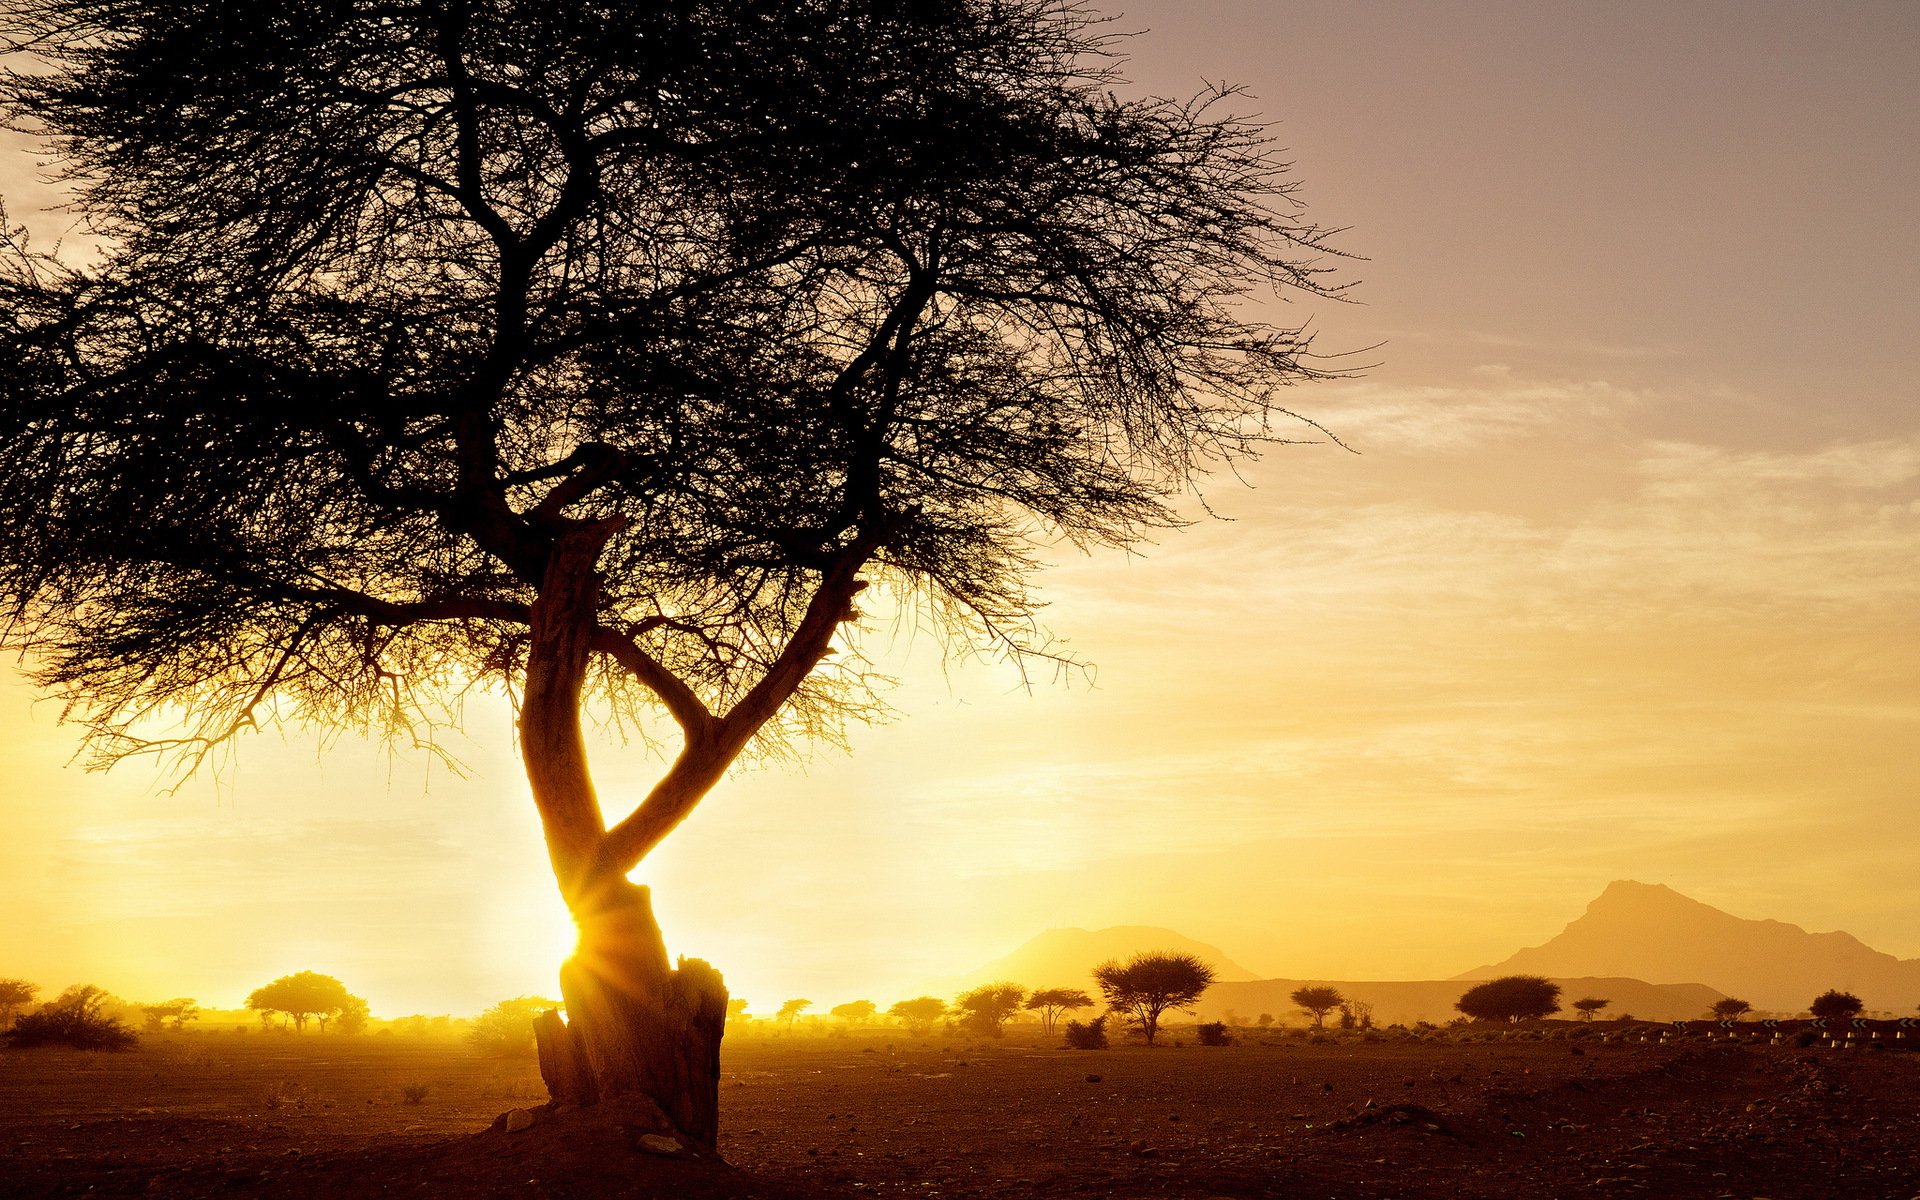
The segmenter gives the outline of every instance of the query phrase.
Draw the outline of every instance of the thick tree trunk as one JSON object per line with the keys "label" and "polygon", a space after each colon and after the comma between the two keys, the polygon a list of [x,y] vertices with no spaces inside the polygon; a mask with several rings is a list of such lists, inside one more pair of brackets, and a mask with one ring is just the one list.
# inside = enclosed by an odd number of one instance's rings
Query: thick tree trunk
{"label": "thick tree trunk", "polygon": [[601,887],[589,911],[575,913],[582,932],[577,952],[561,969],[561,988],[569,1020],[550,1017],[537,1027],[543,1077],[555,1103],[652,1109],[669,1128],[709,1152],[717,1145],[719,1056],[725,1021],[727,992],[720,974],[703,961],[682,959],[678,969],[670,969],[646,888],[619,879]]}
{"label": "thick tree trunk", "polygon": [[588,769],[580,724],[580,702],[597,615],[598,580],[592,563],[611,526],[583,529],[555,546],[533,611],[527,674],[521,714],[521,748],[557,878],[580,932],[577,952],[561,970],[561,989],[569,1017],[548,1016],[536,1024],[542,1073],[555,1104],[604,1107],[624,1124],[652,1125],[641,1132],[674,1133],[709,1152],[717,1142],[719,1057],[727,995],[721,976],[703,961],[683,960],[678,970],[671,969],[647,891],[601,861],[607,832]]}

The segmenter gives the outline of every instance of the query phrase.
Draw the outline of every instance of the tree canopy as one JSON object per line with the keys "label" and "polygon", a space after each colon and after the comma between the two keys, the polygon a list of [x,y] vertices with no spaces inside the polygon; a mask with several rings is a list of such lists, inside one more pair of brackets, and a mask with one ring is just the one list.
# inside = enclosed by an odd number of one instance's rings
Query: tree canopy
{"label": "tree canopy", "polygon": [[1059,1017],[1064,1012],[1092,1006],[1095,1002],[1084,990],[1069,988],[1048,988],[1034,991],[1026,1000],[1025,1007],[1041,1014],[1043,1028],[1048,1032],[1052,1032]]}
{"label": "tree canopy", "polygon": [[1477,985],[1463,994],[1454,1006],[1461,1012],[1475,1021],[1513,1022],[1544,1018],[1559,1010],[1560,986],[1542,977],[1526,975],[1500,977]]}
{"label": "tree canopy", "polygon": [[349,1009],[357,998],[351,995],[341,981],[334,977],[310,971],[281,977],[253,991],[246,1000],[246,1007],[264,1014],[283,1013],[291,1019],[298,1030],[303,1030],[309,1018],[317,1018],[323,1030],[328,1019]]}
{"label": "tree canopy", "polygon": [[1323,1027],[1326,1016],[1341,1005],[1346,1000],[1338,989],[1324,985],[1308,985],[1295,989],[1289,996],[1290,1001],[1311,1017],[1315,1028]]}
{"label": "tree canopy", "polygon": [[962,1015],[962,1021],[969,1030],[991,1037],[999,1037],[1006,1022],[1019,1011],[1027,995],[1026,989],[1019,984],[1002,981],[978,986],[959,995],[953,1003],[953,1009]]}
{"label": "tree canopy", "polygon": [[1161,1018],[1166,1011],[1191,1007],[1215,980],[1214,968],[1195,955],[1186,952],[1166,951],[1137,954],[1124,964],[1111,960],[1094,968],[1093,977],[1109,1007],[1140,1028],[1148,1045],[1154,1044]]}
{"label": "tree canopy", "polygon": [[896,1002],[888,1008],[888,1014],[902,1021],[913,1034],[923,1036],[930,1032],[936,1022],[948,1012],[948,1006],[942,998],[929,996],[922,996]]}
{"label": "tree canopy", "polygon": [[1863,1001],[1855,994],[1830,989],[1814,999],[1808,1008],[1814,1018],[1850,1018],[1858,1015],[1864,1008]]}

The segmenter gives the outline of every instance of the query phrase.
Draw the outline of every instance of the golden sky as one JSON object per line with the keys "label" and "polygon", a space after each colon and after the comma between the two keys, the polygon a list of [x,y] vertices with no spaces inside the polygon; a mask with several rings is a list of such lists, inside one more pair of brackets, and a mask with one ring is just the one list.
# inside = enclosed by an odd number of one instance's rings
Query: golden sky
{"label": "golden sky", "polygon": [[[924,979],[973,968],[1051,925],[1166,924],[1272,976],[1416,978],[1455,974],[1551,936],[1613,877],[1661,882],[1739,914],[1849,930],[1884,951],[1920,958],[1920,825],[1920,362],[1919,9],[1905,3],[1618,5],[1153,1],[1129,7],[1134,80],[1151,91],[1191,91],[1203,78],[1245,82],[1293,156],[1313,218],[1350,227],[1358,306],[1293,305],[1337,349],[1382,343],[1365,378],[1299,390],[1292,400],[1354,447],[1288,447],[1208,491],[1221,514],[1133,557],[1056,555],[1047,620],[1098,675],[1024,690],[1003,666],[943,663],[932,641],[877,627],[868,647],[902,681],[896,723],[855,732],[852,751],[730,778],[644,868],[674,951],[710,958],[758,1012],[788,997],[892,1001]],[[404,750],[256,737],[221,774],[163,795],[143,764],[83,775],[55,707],[12,682],[0,688],[0,975],[230,1006],[268,978],[306,968],[337,974],[383,1014],[474,1010],[504,996],[548,990],[567,941],[503,705],[471,709],[461,779]],[[637,797],[655,767],[642,750],[606,743],[596,759],[603,795]],[[0,156],[0,190],[18,217],[31,162]]]}

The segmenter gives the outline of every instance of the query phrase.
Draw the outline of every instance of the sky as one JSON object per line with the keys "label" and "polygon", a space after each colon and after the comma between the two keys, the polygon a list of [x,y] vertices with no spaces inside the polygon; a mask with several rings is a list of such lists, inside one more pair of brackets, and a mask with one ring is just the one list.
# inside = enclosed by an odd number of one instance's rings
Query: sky
{"label": "sky", "polygon": [[[1920,821],[1920,350],[1920,7],[1905,3],[1413,3],[1156,0],[1126,7],[1132,89],[1169,95],[1230,80],[1290,154],[1311,219],[1343,228],[1352,304],[1296,300],[1273,311],[1369,369],[1289,398],[1346,443],[1283,447],[1205,490],[1216,513],[1131,555],[1054,553],[1046,622],[1094,672],[1023,682],[1002,664],[955,661],[904,626],[870,634],[900,716],[795,765],[735,772],[643,867],[673,952],[710,959],[757,1012],[790,997],[888,1002],[997,957],[1050,926],[1162,925],[1215,945],[1261,975],[1335,979],[1448,977],[1546,940],[1616,877],[1658,882],[1737,914],[1847,931],[1899,957],[1920,957]],[[138,761],[99,776],[72,764],[78,736],[15,675],[0,692],[0,975],[228,1006],[271,977],[307,968],[338,975],[381,1015],[474,1011],[504,996],[548,992],[571,935],[552,885],[503,704],[471,706],[457,775],[409,750],[261,735],[217,772],[173,789]],[[593,752],[608,803],[643,793],[659,763],[604,736]],[[0,148],[0,197],[36,225],[33,162]]]}

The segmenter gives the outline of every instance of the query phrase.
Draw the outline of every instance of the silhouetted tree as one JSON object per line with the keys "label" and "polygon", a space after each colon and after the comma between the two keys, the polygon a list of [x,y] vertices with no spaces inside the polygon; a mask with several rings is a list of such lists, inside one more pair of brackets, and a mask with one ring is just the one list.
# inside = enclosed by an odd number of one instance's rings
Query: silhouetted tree
{"label": "silhouetted tree", "polygon": [[200,1008],[192,998],[177,998],[163,1002],[141,1006],[147,1029],[152,1032],[170,1028],[175,1031],[181,1030],[187,1022],[197,1020],[200,1014]]}
{"label": "silhouetted tree", "polygon": [[901,1020],[913,1035],[923,1036],[930,1032],[937,1021],[948,1012],[946,1001],[936,997],[923,996],[896,1002],[888,1010],[889,1014]]}
{"label": "silhouetted tree", "polygon": [[1543,1018],[1559,1010],[1560,987],[1541,976],[1515,975],[1500,978],[1476,985],[1461,996],[1454,1007],[1473,1020],[1511,1022]]}
{"label": "silhouetted tree", "polygon": [[[155,0],[6,0],[0,38],[33,62],[0,78],[3,115],[59,155],[99,243],[68,262],[32,254],[15,239],[0,256],[0,585],[7,641],[85,725],[101,762],[157,751],[188,767],[259,725],[380,727],[428,745],[477,679],[516,697],[522,755],[557,882],[581,930],[547,1080],[558,1101],[646,1094],[697,1144],[714,1145],[725,986],[705,962],[670,965],[647,892],[627,877],[744,754],[835,731],[874,712],[873,681],[848,643],[870,580],[957,632],[1018,656],[1048,651],[1028,585],[1037,538],[1126,546],[1170,525],[1197,468],[1225,466],[1269,440],[1280,387],[1314,376],[1303,335],[1237,315],[1249,291],[1284,287],[1324,295],[1325,232],[1294,216],[1281,163],[1261,126],[1222,115],[1223,92],[1184,102],[1116,99],[1109,43],[1080,7],[1057,0],[945,0],[937,4],[458,0],[240,5]],[[588,769],[581,718],[586,706],[642,722],[672,761],[631,812],[604,813]]]}
{"label": "silhouetted tree", "polygon": [[1594,1019],[1596,1014],[1610,1005],[1610,999],[1587,997],[1573,1001],[1571,1007],[1579,1013],[1581,1020],[1590,1022]]}
{"label": "silhouetted tree", "polygon": [[1347,1030],[1368,1030],[1374,1028],[1373,1015],[1373,1005],[1368,1002],[1347,998],[1338,1005],[1340,1016],[1340,1028]]}
{"label": "silhouetted tree", "polygon": [[1752,1005],[1744,1000],[1733,998],[1724,998],[1711,1005],[1711,1015],[1722,1020],[1736,1020],[1752,1010]]}
{"label": "silhouetted tree", "polygon": [[1312,1018],[1314,1028],[1323,1028],[1326,1015],[1339,1007],[1345,999],[1337,989],[1323,985],[1310,985],[1295,989],[1289,996],[1290,1001]]}
{"label": "silhouetted tree", "polygon": [[139,1038],[118,1019],[105,1011],[110,996],[94,985],[73,985],[35,1011],[19,1018],[5,1034],[10,1045],[23,1048],[42,1045],[61,1044],[86,1049],[122,1050],[134,1045]]}
{"label": "silhouetted tree", "polygon": [[726,1009],[726,1019],[729,1024],[747,1019],[748,1001],[742,998],[734,997],[728,999]]}
{"label": "silhouetted tree", "polygon": [[859,1025],[872,1019],[878,1008],[871,1000],[858,1000],[836,1006],[829,1010],[831,1015],[841,1020],[850,1027]]}
{"label": "silhouetted tree", "polygon": [[797,998],[784,1001],[776,1015],[776,1019],[783,1021],[790,1033],[794,1020],[804,1011],[812,1006],[813,1002],[809,999]]}
{"label": "silhouetted tree", "polygon": [[332,1026],[336,1033],[351,1035],[358,1034],[364,1031],[371,1018],[369,1005],[364,998],[354,995],[349,995],[346,1002],[333,1019]]}
{"label": "silhouetted tree", "polygon": [[38,985],[19,979],[0,979],[0,1032],[10,1027],[20,1009],[31,1003],[39,990]]}
{"label": "silhouetted tree", "polygon": [[1057,1019],[1065,1012],[1091,1006],[1096,1002],[1082,989],[1051,988],[1034,991],[1026,1000],[1025,1009],[1040,1012],[1044,1031],[1053,1032]]}
{"label": "silhouetted tree", "polygon": [[973,1032],[992,1037],[1001,1036],[1005,1022],[1019,1011],[1027,994],[1025,987],[1005,981],[978,986],[956,997],[953,1007],[960,1014],[963,1025]]}
{"label": "silhouetted tree", "polygon": [[1808,1009],[1815,1018],[1850,1018],[1858,1015],[1863,1009],[1863,1001],[1858,997],[1850,993],[1830,989],[1814,999]]}
{"label": "silhouetted tree", "polygon": [[1273,1025],[1275,1020],[1274,1016],[1270,1013],[1263,1012],[1259,1014],[1256,1024],[1260,1028],[1265,1029]]}
{"label": "silhouetted tree", "polygon": [[264,1013],[282,1013],[289,1017],[298,1031],[303,1031],[309,1018],[317,1019],[324,1031],[326,1020],[345,1010],[353,998],[338,978],[310,971],[302,971],[276,980],[253,991],[246,1000],[246,1007]]}
{"label": "silhouetted tree", "polygon": [[468,1042],[482,1053],[501,1057],[534,1055],[535,1049],[534,1021],[543,1014],[559,1008],[559,1002],[538,996],[521,996],[496,1002],[477,1017],[467,1035]]}
{"label": "silhouetted tree", "polygon": [[1148,1045],[1153,1046],[1161,1017],[1168,1010],[1190,1008],[1216,979],[1213,968],[1192,953],[1173,951],[1139,953],[1124,964],[1111,960],[1093,968],[1093,977],[1109,1008],[1123,1014],[1126,1019],[1140,1028]]}

